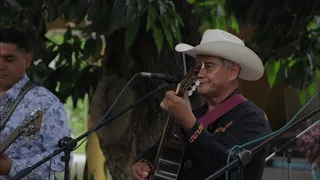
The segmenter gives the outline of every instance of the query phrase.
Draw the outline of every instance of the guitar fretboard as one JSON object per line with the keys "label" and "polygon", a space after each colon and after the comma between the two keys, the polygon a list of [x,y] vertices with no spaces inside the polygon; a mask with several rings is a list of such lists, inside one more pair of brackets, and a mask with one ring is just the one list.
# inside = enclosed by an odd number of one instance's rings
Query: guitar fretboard
{"label": "guitar fretboard", "polygon": [[23,131],[24,130],[20,127],[21,128],[16,128],[13,132],[4,139],[2,143],[1,141],[0,148],[0,154],[2,154],[12,143],[13,142],[18,138]]}

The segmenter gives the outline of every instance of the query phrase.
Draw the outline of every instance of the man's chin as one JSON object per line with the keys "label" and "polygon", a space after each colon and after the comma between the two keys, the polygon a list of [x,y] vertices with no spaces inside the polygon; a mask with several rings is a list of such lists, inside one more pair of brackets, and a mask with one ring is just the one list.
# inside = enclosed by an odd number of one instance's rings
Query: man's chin
{"label": "man's chin", "polygon": [[197,94],[201,95],[206,94],[207,91],[203,88],[198,88],[197,90]]}

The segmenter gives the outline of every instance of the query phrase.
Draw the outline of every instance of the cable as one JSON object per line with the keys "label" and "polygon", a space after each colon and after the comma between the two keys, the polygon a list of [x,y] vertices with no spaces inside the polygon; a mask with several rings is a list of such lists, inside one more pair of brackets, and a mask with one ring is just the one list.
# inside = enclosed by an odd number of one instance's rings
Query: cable
{"label": "cable", "polygon": [[[276,131],[273,132],[260,138],[250,141],[242,145],[236,145],[231,148],[232,149],[239,147],[237,148],[244,148],[246,146],[250,145],[254,143],[270,137],[270,136],[274,136],[272,135],[276,134],[289,126],[305,108],[318,96],[320,95],[320,93],[318,92],[302,107],[288,123],[284,126]],[[231,155],[231,150],[228,154],[227,164],[229,164],[230,157]],[[226,176],[226,180],[228,180],[228,176]],[[225,172],[228,173],[228,171]]]}
{"label": "cable", "polygon": [[[232,147],[229,153],[229,154],[227,161],[227,165],[229,162],[231,157],[230,154],[237,148],[241,146],[238,145],[236,145]],[[226,171],[226,180],[228,180],[228,171]]]}
{"label": "cable", "polygon": [[74,150],[80,147],[96,129],[103,121],[109,114],[114,107],[117,102],[123,93],[124,91],[131,83],[137,76],[140,76],[140,73],[138,73],[134,75],[125,86],[121,91],[118,96],[115,100],[114,102],[109,109],[105,114],[99,121],[91,131],[85,139],[81,142],[79,146],[76,147],[72,150]]}
{"label": "cable", "polygon": [[242,148],[251,144],[262,140],[272,136],[277,133],[288,127],[297,117],[313,100],[318,96],[320,95],[319,91],[318,93],[317,93],[302,107],[295,115],[286,125],[276,131],[269,134],[265,136],[249,142],[244,144],[240,146]]}
{"label": "cable", "polygon": [[50,158],[49,168],[49,172],[48,179],[50,180],[51,172],[51,167],[52,165],[53,153]]}
{"label": "cable", "polygon": [[[90,132],[86,138],[76,147],[72,150],[74,150],[80,147],[88,138],[96,129],[104,120],[109,114],[114,107],[116,103],[117,103],[119,99],[122,95],[125,89],[127,89],[127,88],[131,83],[137,76],[140,76],[140,73],[138,73],[134,75],[125,86],[121,91],[109,109],[105,114],[98,122],[95,126]],[[50,180],[51,170],[52,159],[53,157],[50,158],[49,175],[49,180]]]}

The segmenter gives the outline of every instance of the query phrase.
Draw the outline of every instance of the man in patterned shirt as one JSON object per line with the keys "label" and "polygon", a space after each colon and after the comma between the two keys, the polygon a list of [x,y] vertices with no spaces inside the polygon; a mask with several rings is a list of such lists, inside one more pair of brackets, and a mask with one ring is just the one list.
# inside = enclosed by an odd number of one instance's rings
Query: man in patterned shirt
{"label": "man in patterned shirt", "polygon": [[[0,142],[16,128],[20,125],[27,115],[39,108],[43,109],[43,117],[40,131],[35,136],[34,140],[30,142],[27,138],[19,137],[6,151],[6,152],[0,155],[0,179],[9,179],[26,168],[33,165],[52,153],[57,147],[59,140],[66,136],[70,136],[70,129],[63,105],[55,95],[43,87],[37,86],[28,91],[18,105],[2,129],[0,129]],[[18,95],[22,88],[30,80],[26,74],[26,70],[30,65],[32,61],[32,55],[29,50],[27,41],[24,35],[18,30],[10,28],[1,28],[0,31],[0,112],[9,101],[13,101]],[[34,170],[23,179],[35,179],[37,180],[48,179],[50,164],[49,161]],[[51,175],[50,179],[54,179],[53,174],[64,170],[64,162],[60,160],[63,153],[52,159],[51,168]]]}

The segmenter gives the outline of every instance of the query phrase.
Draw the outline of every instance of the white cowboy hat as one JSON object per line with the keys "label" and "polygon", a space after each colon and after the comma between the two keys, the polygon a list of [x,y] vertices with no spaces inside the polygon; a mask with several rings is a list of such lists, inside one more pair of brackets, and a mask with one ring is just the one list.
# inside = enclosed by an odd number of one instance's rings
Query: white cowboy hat
{"label": "white cowboy hat", "polygon": [[253,81],[257,80],[261,78],[264,72],[264,67],[259,57],[250,49],[245,46],[243,41],[237,37],[225,31],[217,29],[209,29],[204,32],[202,39],[199,45],[194,47],[190,45],[183,43],[176,45],[175,50],[178,52],[182,52],[190,56],[195,57],[199,54],[217,56],[231,61],[240,65],[241,69],[239,74],[239,78],[246,80]]}

